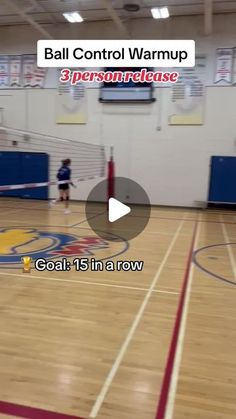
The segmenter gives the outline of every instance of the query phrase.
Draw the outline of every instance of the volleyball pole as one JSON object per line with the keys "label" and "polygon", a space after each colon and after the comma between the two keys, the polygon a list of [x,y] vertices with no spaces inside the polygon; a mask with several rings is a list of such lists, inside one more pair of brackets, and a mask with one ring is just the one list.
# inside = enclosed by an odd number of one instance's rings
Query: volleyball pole
{"label": "volleyball pole", "polygon": [[114,197],[115,193],[115,171],[114,152],[114,148],[112,145],[110,148],[110,157],[108,163],[108,177],[107,188],[108,202],[110,198]]}

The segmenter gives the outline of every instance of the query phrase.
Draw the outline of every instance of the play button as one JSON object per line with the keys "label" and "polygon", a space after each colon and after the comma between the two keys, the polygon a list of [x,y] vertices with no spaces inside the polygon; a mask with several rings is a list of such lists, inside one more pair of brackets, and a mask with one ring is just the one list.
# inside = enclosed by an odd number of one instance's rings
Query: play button
{"label": "play button", "polygon": [[108,218],[110,222],[114,222],[123,217],[131,212],[131,208],[119,201],[114,198],[110,198],[109,201]]}
{"label": "play button", "polygon": [[104,180],[98,183],[91,191],[86,202],[86,216],[88,224],[96,234],[105,240],[114,241],[128,241],[139,235],[144,229],[149,221],[151,208],[149,199],[147,194],[141,185],[128,178],[116,177],[114,187],[115,191],[113,196],[108,201],[107,180]]}

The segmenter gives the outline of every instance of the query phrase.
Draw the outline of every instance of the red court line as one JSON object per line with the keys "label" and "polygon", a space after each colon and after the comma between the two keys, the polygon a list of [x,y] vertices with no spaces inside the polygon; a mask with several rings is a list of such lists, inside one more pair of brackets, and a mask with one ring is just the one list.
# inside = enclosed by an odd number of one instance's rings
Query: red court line
{"label": "red court line", "polygon": [[46,410],[17,404],[8,402],[0,401],[0,413],[3,414],[10,415],[27,419],[84,419],[84,418],[76,416],[69,415],[61,413],[54,412]]}
{"label": "red court line", "polygon": [[196,221],[194,228],[190,247],[183,281],[180,298],[176,315],[174,328],[172,334],[171,342],[170,346],[163,379],[162,384],[160,396],[159,400],[155,419],[164,419],[167,405],[167,403],[174,364],[177,348],[180,329],[184,306],[185,306],[185,299],[187,287],[189,279],[189,275],[196,236],[197,227],[198,223]]}

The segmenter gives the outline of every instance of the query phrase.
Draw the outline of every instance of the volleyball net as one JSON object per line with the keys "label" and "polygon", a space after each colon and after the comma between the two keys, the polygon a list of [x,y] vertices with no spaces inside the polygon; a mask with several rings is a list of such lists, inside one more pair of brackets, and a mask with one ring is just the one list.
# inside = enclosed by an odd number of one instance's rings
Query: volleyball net
{"label": "volleyball net", "polygon": [[11,176],[7,177],[6,172],[0,179],[0,191],[6,191],[11,189],[34,188],[45,186],[56,185],[60,183],[69,183],[65,181],[58,182],[57,177],[57,173],[62,161],[67,158],[71,159],[72,176],[71,181],[74,183],[99,178],[103,178],[106,176],[107,158],[104,146],[96,144],[89,143],[46,135],[30,131],[25,131],[5,126],[0,126],[0,156],[5,168],[7,164],[7,160],[13,151],[30,156],[34,153],[42,153],[48,155],[48,170],[47,179],[40,176],[40,169],[27,174],[27,178],[22,181],[17,174],[14,167],[9,168],[7,171],[11,172]]}

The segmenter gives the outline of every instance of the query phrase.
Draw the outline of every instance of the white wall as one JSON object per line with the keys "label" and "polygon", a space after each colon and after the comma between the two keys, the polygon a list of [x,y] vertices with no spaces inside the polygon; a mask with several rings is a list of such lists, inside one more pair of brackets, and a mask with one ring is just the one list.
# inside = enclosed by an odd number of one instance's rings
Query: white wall
{"label": "white wall", "polygon": [[[203,37],[203,17],[180,17],[161,22],[150,19],[131,21],[132,37],[142,39],[175,38],[196,39],[197,52],[207,54],[207,84],[205,112],[205,122],[203,126],[169,126],[167,121],[170,91],[168,88],[156,88],[155,93],[157,101],[148,105],[107,105],[98,103],[98,89],[87,89],[88,106],[88,121],[86,125],[69,126],[55,125],[55,103],[57,91],[54,89],[30,90],[0,90],[0,106],[5,107],[5,123],[14,127],[32,130],[63,137],[115,146],[116,171],[117,175],[130,177],[143,185],[154,204],[161,204],[187,206],[196,206],[198,201],[205,201],[207,197],[210,155],[234,155],[236,150],[235,146],[236,130],[236,91],[234,87],[212,87],[215,61],[215,48],[220,47],[236,47],[236,15],[216,15],[214,19],[214,36]],[[36,41],[41,38],[38,33],[26,26],[16,28],[6,27],[0,29],[0,54],[36,53]],[[89,39],[120,38],[112,22],[104,23],[74,25],[61,25],[56,28],[47,26],[56,38],[85,38]],[[77,191],[73,191],[74,197],[85,199],[92,184],[86,182]],[[157,130],[157,125],[161,125],[161,131]]]}

